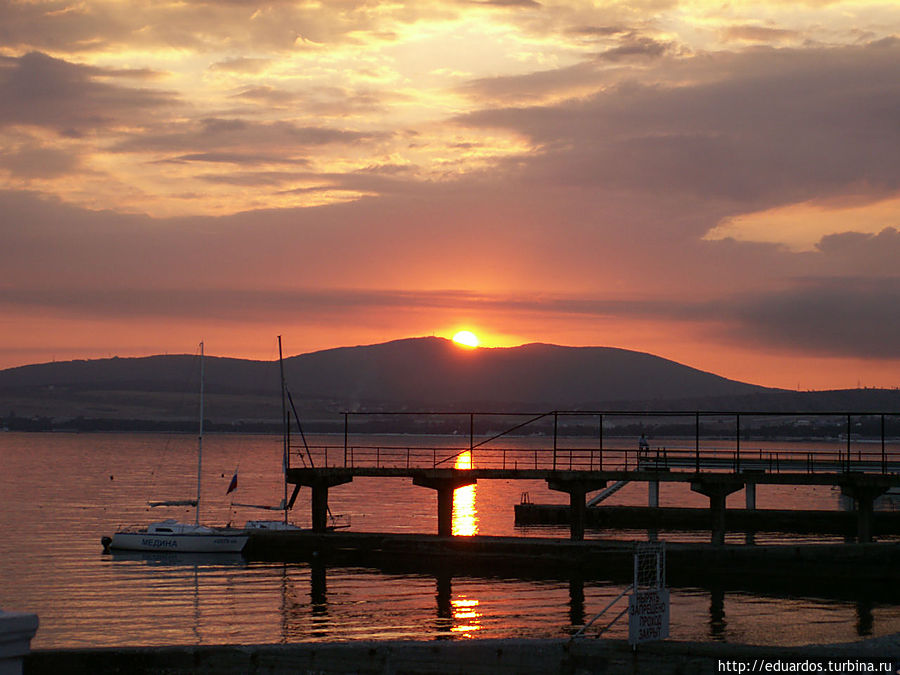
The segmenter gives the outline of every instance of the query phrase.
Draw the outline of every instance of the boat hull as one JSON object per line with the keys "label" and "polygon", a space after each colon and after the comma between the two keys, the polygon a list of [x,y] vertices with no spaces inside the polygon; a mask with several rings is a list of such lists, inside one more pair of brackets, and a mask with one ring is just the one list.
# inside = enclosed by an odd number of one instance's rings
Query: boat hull
{"label": "boat hull", "polygon": [[243,533],[224,533],[220,532],[200,533],[187,533],[117,532],[113,536],[108,548],[117,550],[203,553],[226,552],[234,553],[242,551],[249,537]]}

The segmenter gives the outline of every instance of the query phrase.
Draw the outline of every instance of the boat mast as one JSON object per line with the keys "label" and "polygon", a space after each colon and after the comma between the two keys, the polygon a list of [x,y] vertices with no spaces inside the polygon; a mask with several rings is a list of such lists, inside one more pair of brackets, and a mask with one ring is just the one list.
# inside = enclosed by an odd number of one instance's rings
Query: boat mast
{"label": "boat mast", "polygon": [[197,494],[195,510],[195,525],[199,525],[201,485],[202,465],[203,418],[204,416],[204,343],[200,342],[200,389],[199,420],[198,453],[197,486]]}
{"label": "boat mast", "polygon": [[286,385],[285,384],[281,335],[278,335],[279,360],[281,387],[281,395],[283,430],[283,457],[282,461],[283,483],[284,492],[282,505],[283,509],[283,522],[287,524],[288,515],[287,496],[287,486],[286,473],[288,465],[290,441],[290,421],[287,412],[285,396]]}

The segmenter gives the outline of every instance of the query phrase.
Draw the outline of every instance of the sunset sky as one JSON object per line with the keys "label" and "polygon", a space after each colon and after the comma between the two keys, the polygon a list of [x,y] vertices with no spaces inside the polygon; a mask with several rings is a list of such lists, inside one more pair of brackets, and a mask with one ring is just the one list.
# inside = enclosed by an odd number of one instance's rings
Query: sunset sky
{"label": "sunset sky", "polygon": [[209,354],[270,359],[279,333],[289,354],[469,329],[488,347],[535,342],[622,347],[647,352],[743,381],[795,389],[900,387],[900,2],[874,1],[743,2],[484,0],[322,1],[0,0],[0,368],[52,360],[191,352],[202,338]]}

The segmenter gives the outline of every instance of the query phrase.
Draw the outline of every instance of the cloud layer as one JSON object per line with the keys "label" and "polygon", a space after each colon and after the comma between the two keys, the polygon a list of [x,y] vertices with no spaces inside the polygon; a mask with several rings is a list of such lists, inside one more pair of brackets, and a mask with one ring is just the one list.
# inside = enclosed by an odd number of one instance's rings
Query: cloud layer
{"label": "cloud layer", "polygon": [[[21,362],[26,334],[55,321],[88,334],[90,325],[126,343],[140,329],[151,351],[178,351],[153,324],[217,330],[239,352],[254,335],[284,321],[311,337],[300,349],[442,331],[468,323],[504,343],[535,340],[613,345],[651,351],[728,375],[783,387],[805,379],[827,386],[875,378],[883,387],[900,385],[900,327],[896,319],[900,217],[900,80],[900,11],[894,3],[760,4],[751,9],[675,2],[640,8],[632,3],[431,1],[414,3],[322,2],[131,3],[46,1],[5,3],[0,10],[0,302],[17,327],[0,347]],[[827,358],[835,376],[820,374]]]}

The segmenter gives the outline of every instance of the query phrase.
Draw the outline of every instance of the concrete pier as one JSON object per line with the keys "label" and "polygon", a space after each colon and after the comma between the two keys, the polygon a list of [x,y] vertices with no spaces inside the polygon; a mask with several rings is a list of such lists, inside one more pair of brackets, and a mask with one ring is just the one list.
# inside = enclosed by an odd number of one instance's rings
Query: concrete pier
{"label": "concrete pier", "polygon": [[[373,566],[391,572],[448,571],[454,574],[507,573],[517,577],[569,578],[580,574],[586,578],[629,579],[633,568],[634,541],[575,541],[552,539],[478,536],[464,537],[444,537],[425,535],[339,532],[327,533],[261,531],[252,535],[244,551],[244,556],[251,560],[299,562],[303,561],[342,566],[350,565]],[[851,573],[866,582],[896,580],[896,571],[900,563],[900,543],[853,544],[769,545],[749,546],[667,542],[667,579],[680,579],[689,585],[701,583],[721,573],[728,582],[764,577],[791,578],[795,592],[798,583],[816,578],[830,580]]]}
{"label": "concrete pier", "polygon": [[476,480],[465,475],[437,476],[418,475],[413,477],[414,485],[437,490],[438,514],[438,536],[452,536],[452,519],[453,493],[456,489],[470,485],[475,484]]}
{"label": "concrete pier", "polygon": [[756,483],[748,482],[745,487],[745,508],[748,510],[756,510]]}
{"label": "concrete pier", "polygon": [[[855,541],[858,527],[858,517],[855,511],[819,510],[789,510],[728,508],[725,513],[729,531],[742,532],[784,532],[814,534],[829,534],[849,536]],[[707,530],[711,521],[708,508],[623,506],[587,507],[585,514],[587,527],[610,529]],[[570,519],[568,506],[559,504],[515,504],[516,525],[567,525]],[[900,534],[900,511],[877,511],[872,514],[872,532],[874,536]]]}
{"label": "concrete pier", "polygon": [[313,531],[324,532],[328,529],[328,490],[333,487],[351,482],[353,478],[353,473],[345,469],[329,469],[321,472],[305,472],[299,475],[297,479],[293,481],[296,485],[300,485],[311,488],[311,518]]}
{"label": "concrete pier", "polygon": [[573,541],[582,541],[584,537],[585,525],[586,493],[606,487],[606,481],[581,478],[561,477],[547,479],[549,489],[568,493],[570,498],[570,536]]}
{"label": "concrete pier", "polygon": [[[851,452],[849,440],[846,451],[831,448],[742,451],[737,443],[734,448],[701,447],[699,429],[700,412],[693,415],[698,422],[694,448],[664,448],[652,458],[636,449],[600,447],[559,448],[557,419],[562,413],[557,411],[537,416],[475,446],[470,415],[469,448],[426,446],[392,447],[349,445],[346,433],[344,447],[323,446],[309,451],[302,467],[289,467],[286,473],[287,482],[312,487],[313,528],[322,532],[326,527],[328,489],[357,477],[410,478],[414,484],[437,491],[438,534],[451,537],[453,490],[484,480],[545,480],[551,490],[568,493],[570,538],[575,541],[583,540],[587,517],[586,494],[612,483],[617,486],[632,482],[647,483],[649,508],[659,508],[660,483],[685,483],[709,499],[709,526],[713,543],[723,544],[726,530],[726,497],[733,492],[745,488],[746,511],[755,511],[757,485],[838,486],[858,503],[856,538],[864,543],[872,539],[872,500],[892,487],[900,487],[900,454],[882,444],[880,451],[873,448]],[[481,446],[538,420],[554,420],[554,435],[545,448],[490,448]],[[464,469],[453,468],[464,453],[472,453]],[[647,411],[627,415],[649,415]],[[579,411],[570,414],[595,415]]]}
{"label": "concrete pier", "polygon": [[875,499],[885,493],[885,489],[881,486],[869,483],[860,478],[841,483],[841,491],[843,495],[853,498],[856,504],[857,524],[857,540],[861,543],[868,543],[872,541],[873,505]]}
{"label": "concrete pier", "polygon": [[130,673],[136,675],[165,672],[171,675],[210,673],[241,675],[303,673],[390,675],[399,673],[491,675],[561,675],[582,674],[631,675],[637,673],[714,675],[723,672],[721,664],[786,663],[821,663],[824,672],[828,662],[869,659],[890,662],[890,656],[900,653],[897,635],[857,643],[779,647],[671,641],[642,644],[634,651],[625,640],[507,639],[444,641],[367,641],[336,643],[304,643],[284,645],[231,645],[43,650],[27,656],[25,671],[28,675],[56,675],[60,673]]}
{"label": "concrete pier", "polygon": [[691,490],[704,495],[708,497],[710,502],[711,530],[712,543],[719,545],[724,544],[725,532],[726,496],[743,488],[745,483],[733,480],[705,477],[691,483]]}

